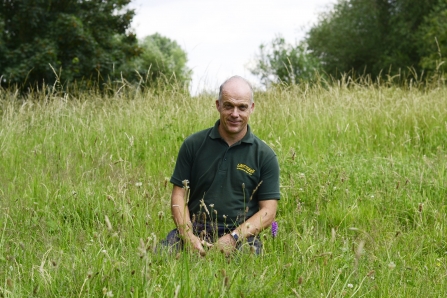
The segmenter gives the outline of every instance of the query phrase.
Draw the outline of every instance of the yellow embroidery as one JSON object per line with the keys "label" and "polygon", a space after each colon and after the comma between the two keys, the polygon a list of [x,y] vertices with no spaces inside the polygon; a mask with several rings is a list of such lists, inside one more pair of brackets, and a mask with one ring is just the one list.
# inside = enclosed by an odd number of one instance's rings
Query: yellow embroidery
{"label": "yellow embroidery", "polygon": [[244,164],[239,163],[237,166],[237,169],[240,170],[241,170],[245,172],[250,175],[252,175],[255,171],[255,170]]}

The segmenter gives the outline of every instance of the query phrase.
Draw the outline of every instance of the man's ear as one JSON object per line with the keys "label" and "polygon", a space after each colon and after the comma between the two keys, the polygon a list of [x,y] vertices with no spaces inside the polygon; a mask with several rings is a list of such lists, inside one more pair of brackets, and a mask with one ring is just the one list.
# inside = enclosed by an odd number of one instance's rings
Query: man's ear
{"label": "man's ear", "polygon": [[216,100],[216,108],[220,113],[220,104],[219,100]]}

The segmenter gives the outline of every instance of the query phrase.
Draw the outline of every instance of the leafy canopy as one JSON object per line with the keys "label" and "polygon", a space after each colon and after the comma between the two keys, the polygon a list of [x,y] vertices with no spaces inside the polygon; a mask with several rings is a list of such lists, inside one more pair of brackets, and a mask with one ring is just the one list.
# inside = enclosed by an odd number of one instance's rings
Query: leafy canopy
{"label": "leafy canopy", "polygon": [[308,33],[306,40],[313,55],[319,59],[325,72],[336,77],[351,71],[360,74],[369,74],[374,77],[379,76],[382,72],[393,75],[411,67],[417,74],[425,70],[434,70],[436,62],[440,62],[441,55],[438,49],[447,49],[446,22],[447,11],[445,0],[339,0],[332,10],[320,15],[319,21]]}
{"label": "leafy canopy", "polygon": [[281,82],[291,84],[312,80],[316,70],[338,79],[347,73],[358,75],[368,75],[374,78],[387,75],[401,79],[425,77],[430,74],[434,75],[443,74],[446,68],[447,38],[447,2],[443,0],[338,0],[331,10],[320,14],[318,23],[309,30],[304,41],[295,46],[289,44],[279,35],[268,45],[261,45],[255,66],[251,69],[252,73],[260,77],[265,85]]}
{"label": "leafy canopy", "polygon": [[135,34],[128,31],[134,14],[133,10],[125,8],[130,0],[89,1],[65,0],[56,1],[46,0],[9,0],[2,1],[0,13],[0,74],[3,86],[16,84],[20,87],[31,86],[54,83],[56,71],[63,82],[83,79],[100,82],[119,74],[114,73],[114,69],[125,64],[140,53]]}
{"label": "leafy canopy", "polygon": [[319,68],[318,60],[308,53],[306,45],[303,43],[294,45],[287,43],[281,35],[279,35],[273,39],[269,45],[261,44],[259,48],[260,51],[256,59],[256,64],[249,70],[255,75],[259,77],[265,86],[269,86],[273,84],[286,84],[288,85],[310,80],[314,77],[315,71]]}
{"label": "leafy canopy", "polygon": [[187,87],[191,77],[191,71],[187,66],[187,53],[179,46],[177,42],[172,40],[157,33],[148,36],[138,43],[142,51],[140,55],[134,58],[129,65],[126,66],[127,78],[132,81],[137,81],[142,82],[147,86],[162,86],[166,87],[174,85],[183,88]]}

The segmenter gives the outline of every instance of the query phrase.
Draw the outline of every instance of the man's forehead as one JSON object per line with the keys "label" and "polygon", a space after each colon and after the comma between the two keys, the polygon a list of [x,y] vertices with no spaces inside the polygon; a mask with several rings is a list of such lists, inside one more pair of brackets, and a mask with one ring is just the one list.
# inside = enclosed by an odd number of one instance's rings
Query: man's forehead
{"label": "man's forehead", "polygon": [[234,86],[229,85],[226,89],[225,87],[222,91],[222,99],[224,102],[229,101],[236,103],[246,102],[247,104],[251,102],[251,95],[252,97],[251,91],[248,86],[239,84]]}
{"label": "man's forehead", "polygon": [[240,98],[229,96],[223,96],[222,100],[223,104],[241,105],[249,105],[250,101],[250,98],[245,98],[247,97],[242,98],[238,97]]}

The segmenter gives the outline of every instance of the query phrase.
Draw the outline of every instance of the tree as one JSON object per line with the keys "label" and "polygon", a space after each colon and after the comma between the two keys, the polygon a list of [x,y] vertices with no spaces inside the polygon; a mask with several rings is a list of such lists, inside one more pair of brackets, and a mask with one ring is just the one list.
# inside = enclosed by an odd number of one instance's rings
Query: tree
{"label": "tree", "polygon": [[441,1],[429,15],[424,18],[424,22],[421,24],[420,31],[420,41],[421,45],[419,46],[420,52],[418,53],[422,56],[420,63],[422,68],[433,71],[440,70],[446,70],[447,68],[446,62],[447,48],[447,2]]}
{"label": "tree", "polygon": [[187,66],[187,53],[174,41],[157,33],[148,36],[139,42],[142,53],[131,61],[124,71],[128,80],[135,81],[143,81],[146,86],[157,86],[161,83],[165,86],[175,85],[178,87],[188,87],[188,84],[191,79],[191,71]]}
{"label": "tree", "polygon": [[3,86],[16,84],[20,87],[39,86],[44,83],[51,84],[56,80],[55,70],[63,81],[69,81],[85,79],[98,82],[105,80],[112,76],[114,68],[126,63],[140,52],[135,34],[128,32],[135,11],[125,8],[131,0],[96,0],[92,1],[82,0],[62,0],[58,1],[44,0],[6,0],[1,3],[0,20],[0,74]]}
{"label": "tree", "polygon": [[321,60],[323,69],[328,73],[337,77],[344,73],[352,71],[362,74],[369,74],[374,77],[379,76],[382,72],[394,74],[411,67],[418,72],[422,71],[421,62],[421,48],[426,46],[419,42],[420,36],[419,30],[424,22],[425,17],[431,13],[440,0],[339,0],[332,10],[321,15],[318,23],[309,30],[306,40],[312,53]]}
{"label": "tree", "polygon": [[288,44],[282,36],[276,36],[269,45],[261,44],[259,48],[260,52],[256,60],[256,64],[250,70],[254,75],[259,76],[265,86],[269,86],[273,84],[283,83],[288,84],[294,84],[305,81],[310,81],[314,76],[319,64],[317,59],[310,55],[307,51],[305,44],[300,44],[294,45]]}
{"label": "tree", "polygon": [[366,72],[378,74],[381,68],[377,69],[377,62],[381,60],[381,56],[385,49],[385,45],[386,33],[389,29],[389,20],[388,1],[356,0],[352,1],[339,1],[332,10],[321,15],[317,25],[311,28],[306,39],[313,54],[321,60],[323,69],[328,73],[335,76],[339,73],[347,72],[353,69],[360,73]]}

